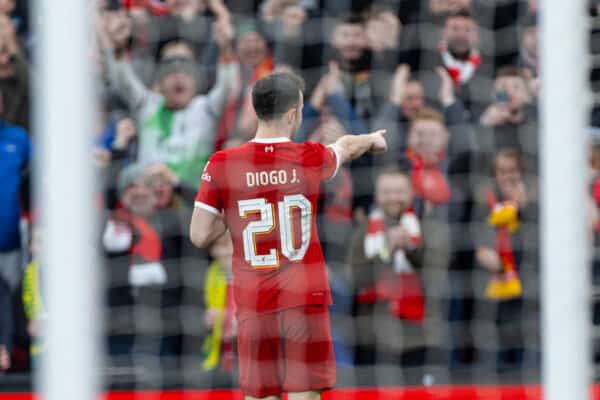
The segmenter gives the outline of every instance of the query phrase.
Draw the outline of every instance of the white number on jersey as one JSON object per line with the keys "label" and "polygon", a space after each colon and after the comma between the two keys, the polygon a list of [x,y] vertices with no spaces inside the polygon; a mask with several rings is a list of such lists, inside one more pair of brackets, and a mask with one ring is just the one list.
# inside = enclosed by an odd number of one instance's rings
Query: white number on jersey
{"label": "white number on jersey", "polygon": [[[312,230],[312,204],[303,194],[285,196],[283,201],[278,203],[278,214],[280,223],[281,253],[291,261],[299,261],[303,259],[308,249],[310,243]],[[257,254],[256,235],[267,234],[273,231],[277,223],[275,218],[274,207],[263,198],[238,201],[239,216],[246,219],[249,213],[260,213],[260,220],[250,222],[243,232],[244,251],[245,259],[252,267],[259,268],[279,267],[279,255],[277,249],[270,249],[268,254],[261,255]],[[294,241],[293,210],[296,208],[300,210],[301,241],[298,246]]]}

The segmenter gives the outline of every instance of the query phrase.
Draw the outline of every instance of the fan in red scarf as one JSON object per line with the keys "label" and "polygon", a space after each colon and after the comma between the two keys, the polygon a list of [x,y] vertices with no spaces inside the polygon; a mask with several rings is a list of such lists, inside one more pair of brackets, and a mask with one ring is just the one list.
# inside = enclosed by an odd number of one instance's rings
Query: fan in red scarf
{"label": "fan in red scarf", "polygon": [[391,265],[391,269],[385,269],[376,279],[375,286],[363,289],[356,298],[359,303],[374,303],[380,301],[389,301],[390,311],[395,317],[415,322],[421,322],[424,317],[424,302],[420,281],[409,258],[409,254],[420,248],[422,241],[420,224],[411,206],[413,198],[409,176],[394,167],[383,171],[377,179],[376,188],[376,199],[377,207],[371,211],[368,217],[367,231],[364,240],[364,253],[367,259]]}
{"label": "fan in red scarf", "polygon": [[155,210],[156,198],[152,190],[144,180],[144,167],[136,163],[125,168],[119,176],[118,187],[121,202],[123,207],[115,212],[107,222],[103,235],[103,245],[105,250],[110,253],[128,253],[130,257],[129,278],[129,284],[134,288],[153,285],[161,285],[166,283],[167,277],[164,267],[161,262],[162,248],[160,237],[149,221]]}
{"label": "fan in red scarf", "polygon": [[479,40],[478,26],[468,11],[461,10],[451,14],[446,19],[442,39],[439,45],[439,49],[443,64],[452,78],[456,85],[462,85],[468,82],[474,75],[481,64],[481,57],[477,47]]}
{"label": "fan in red scarf", "polygon": [[446,204],[451,198],[451,192],[449,184],[445,175],[441,169],[441,163],[445,160],[449,137],[442,114],[430,108],[425,107],[417,113],[411,124],[406,155],[411,164],[412,174],[412,185],[415,196],[432,205]]}

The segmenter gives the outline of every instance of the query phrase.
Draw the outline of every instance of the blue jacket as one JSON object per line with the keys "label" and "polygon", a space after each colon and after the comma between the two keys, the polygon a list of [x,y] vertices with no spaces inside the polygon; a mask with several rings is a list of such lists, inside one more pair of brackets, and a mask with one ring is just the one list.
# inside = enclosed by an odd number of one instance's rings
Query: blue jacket
{"label": "blue jacket", "polygon": [[20,236],[19,223],[20,217],[19,192],[23,170],[28,166],[31,155],[31,144],[27,132],[22,128],[0,121],[0,251],[8,251],[16,249],[20,247]]}

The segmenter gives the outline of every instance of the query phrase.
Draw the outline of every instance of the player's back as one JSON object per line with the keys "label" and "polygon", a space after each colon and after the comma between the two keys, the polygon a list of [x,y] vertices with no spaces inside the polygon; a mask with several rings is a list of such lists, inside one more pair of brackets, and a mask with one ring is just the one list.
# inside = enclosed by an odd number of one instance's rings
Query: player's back
{"label": "player's back", "polygon": [[296,143],[282,139],[255,140],[235,148],[215,153],[207,165],[197,202],[222,210],[232,236],[234,251],[233,258],[234,292],[239,314],[242,318],[247,313],[277,310],[301,305],[330,303],[330,297],[323,257],[316,229],[317,200],[321,181],[334,175],[337,168],[337,156],[333,150],[317,143]]}

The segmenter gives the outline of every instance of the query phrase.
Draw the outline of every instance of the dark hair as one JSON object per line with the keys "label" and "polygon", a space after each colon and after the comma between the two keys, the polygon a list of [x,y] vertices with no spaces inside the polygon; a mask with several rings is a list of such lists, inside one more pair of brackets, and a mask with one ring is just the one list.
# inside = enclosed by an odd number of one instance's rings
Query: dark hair
{"label": "dark hair", "polygon": [[498,78],[511,77],[516,77],[524,79],[522,72],[520,69],[511,65],[506,65],[508,66],[503,66],[498,69],[496,75],[496,79]]}
{"label": "dark hair", "polygon": [[292,108],[299,106],[300,94],[304,89],[304,81],[298,76],[294,74],[286,72],[277,72],[269,75],[257,81],[252,91],[252,100],[253,106],[257,115],[260,120],[269,121],[280,117]]}
{"label": "dark hair", "polygon": [[464,8],[466,9],[461,9],[450,13],[446,15],[445,22],[447,23],[448,20],[455,18],[464,18],[474,20],[472,13],[468,9]]}
{"label": "dark hair", "polygon": [[328,36],[332,35],[340,25],[359,25],[364,27],[366,21],[365,16],[357,13],[351,13],[347,12],[337,16],[333,17],[331,22],[328,27],[327,32]]}
{"label": "dark hair", "polygon": [[181,45],[188,47],[191,52],[195,62],[196,54],[197,54],[196,47],[193,42],[185,38],[179,37],[174,37],[159,42],[155,50],[155,62],[159,63],[159,62],[163,61],[165,51],[170,48]]}

